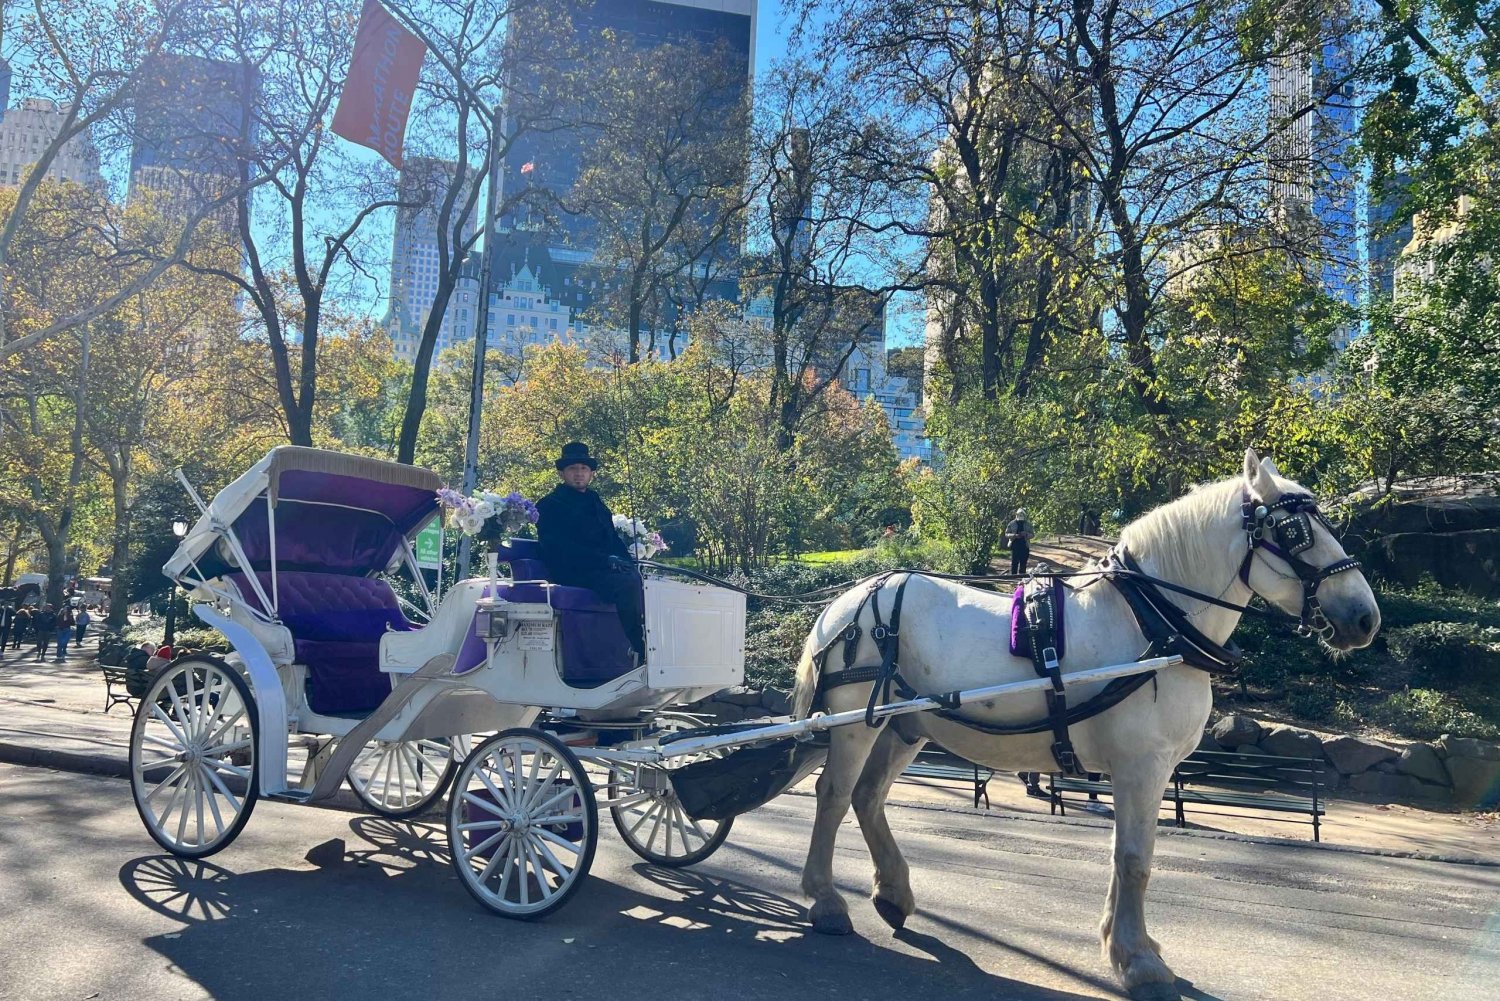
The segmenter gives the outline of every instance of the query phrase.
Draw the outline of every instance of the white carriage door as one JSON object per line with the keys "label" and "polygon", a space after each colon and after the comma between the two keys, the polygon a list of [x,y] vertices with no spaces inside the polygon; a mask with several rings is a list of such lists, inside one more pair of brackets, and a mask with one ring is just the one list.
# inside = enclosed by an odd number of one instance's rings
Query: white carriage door
{"label": "white carriage door", "polygon": [[648,684],[653,688],[729,687],[742,683],[744,675],[745,597],[739,593],[717,588],[649,578],[645,582],[646,638],[648,653]]}

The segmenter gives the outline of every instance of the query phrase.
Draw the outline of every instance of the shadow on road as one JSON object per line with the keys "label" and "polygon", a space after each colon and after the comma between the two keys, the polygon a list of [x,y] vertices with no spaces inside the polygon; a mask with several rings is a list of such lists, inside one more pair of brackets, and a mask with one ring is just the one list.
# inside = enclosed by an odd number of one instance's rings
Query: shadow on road
{"label": "shadow on road", "polygon": [[[363,818],[350,821],[355,844],[333,837],[305,854],[309,867],[237,872],[229,865],[157,855],[134,858],[119,869],[119,883],[139,905],[182,924],[174,931],[144,940],[182,975],[219,1001],[264,1001],[269,972],[276,972],[302,996],[335,999],[503,995],[509,998],[611,997],[617,1001],[697,1001],[714,982],[739,999],[782,999],[790,992],[920,998],[965,994],[1029,1001],[1071,1001],[1092,996],[1019,982],[984,970],[963,952],[929,935],[903,932],[896,937],[907,949],[856,936],[835,939],[809,934],[802,904],[720,875],[637,864],[633,886],[592,878],[567,908],[540,922],[505,921],[482,910],[463,893],[451,870],[444,833],[436,824]],[[1063,971],[1094,986],[1094,976]]]}

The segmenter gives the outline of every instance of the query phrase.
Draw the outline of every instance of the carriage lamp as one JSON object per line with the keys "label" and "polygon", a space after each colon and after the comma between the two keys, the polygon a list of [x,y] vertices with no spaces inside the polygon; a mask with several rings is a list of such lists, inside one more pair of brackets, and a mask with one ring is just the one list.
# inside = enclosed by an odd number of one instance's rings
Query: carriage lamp
{"label": "carriage lamp", "polygon": [[174,536],[180,539],[186,536],[189,527],[187,522],[184,518],[178,517],[173,520],[172,525],[172,529]]}

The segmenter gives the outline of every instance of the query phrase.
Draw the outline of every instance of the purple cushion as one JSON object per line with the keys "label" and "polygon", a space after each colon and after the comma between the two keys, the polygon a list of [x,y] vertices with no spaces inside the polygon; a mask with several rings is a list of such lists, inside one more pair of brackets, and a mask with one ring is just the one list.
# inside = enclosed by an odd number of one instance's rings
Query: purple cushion
{"label": "purple cushion", "polygon": [[[279,617],[293,636],[297,661],[308,666],[307,702],[314,711],[325,714],[367,713],[377,707],[391,691],[391,677],[379,670],[379,640],[387,630],[408,630],[412,628],[401,611],[389,583],[382,579],[303,571],[281,571],[277,576]],[[259,609],[260,603],[244,574],[227,574],[250,606]],[[257,576],[268,595],[271,590],[271,573],[258,571]]]}
{"label": "purple cushion", "polygon": [[[377,642],[387,629],[408,630],[412,627],[401,611],[389,583],[383,579],[301,571],[285,571],[278,574],[278,615],[297,640]],[[259,609],[260,603],[244,574],[228,574],[250,606]],[[263,571],[256,574],[268,595],[271,590],[271,574]]]}
{"label": "purple cushion", "polygon": [[391,676],[379,671],[379,642],[357,642],[297,639],[295,643],[296,659],[308,668],[306,691],[308,704],[313,711],[324,714],[368,713],[376,708],[392,690]]}
{"label": "purple cushion", "polygon": [[[561,628],[562,675],[565,682],[578,687],[592,687],[632,671],[630,647],[614,605],[603,601],[592,590],[585,588],[554,586],[551,590],[552,605],[558,611]],[[486,643],[475,635],[471,626],[455,662],[453,674],[464,674],[482,664],[486,656]],[[547,598],[544,588],[539,585],[521,585],[501,584],[498,596],[512,601],[545,602]]]}

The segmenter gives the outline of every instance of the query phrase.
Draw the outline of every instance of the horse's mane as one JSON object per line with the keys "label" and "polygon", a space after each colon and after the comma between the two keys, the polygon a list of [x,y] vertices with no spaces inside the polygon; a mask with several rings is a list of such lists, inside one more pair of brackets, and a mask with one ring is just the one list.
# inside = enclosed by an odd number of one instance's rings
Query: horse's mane
{"label": "horse's mane", "polygon": [[1195,579],[1207,567],[1223,559],[1225,540],[1221,534],[1216,536],[1212,530],[1223,518],[1231,496],[1241,489],[1241,479],[1231,478],[1222,481],[1195,486],[1186,495],[1151,510],[1123,528],[1120,537],[1120,544],[1137,558],[1149,557],[1154,565],[1155,572],[1169,580],[1183,581]]}

